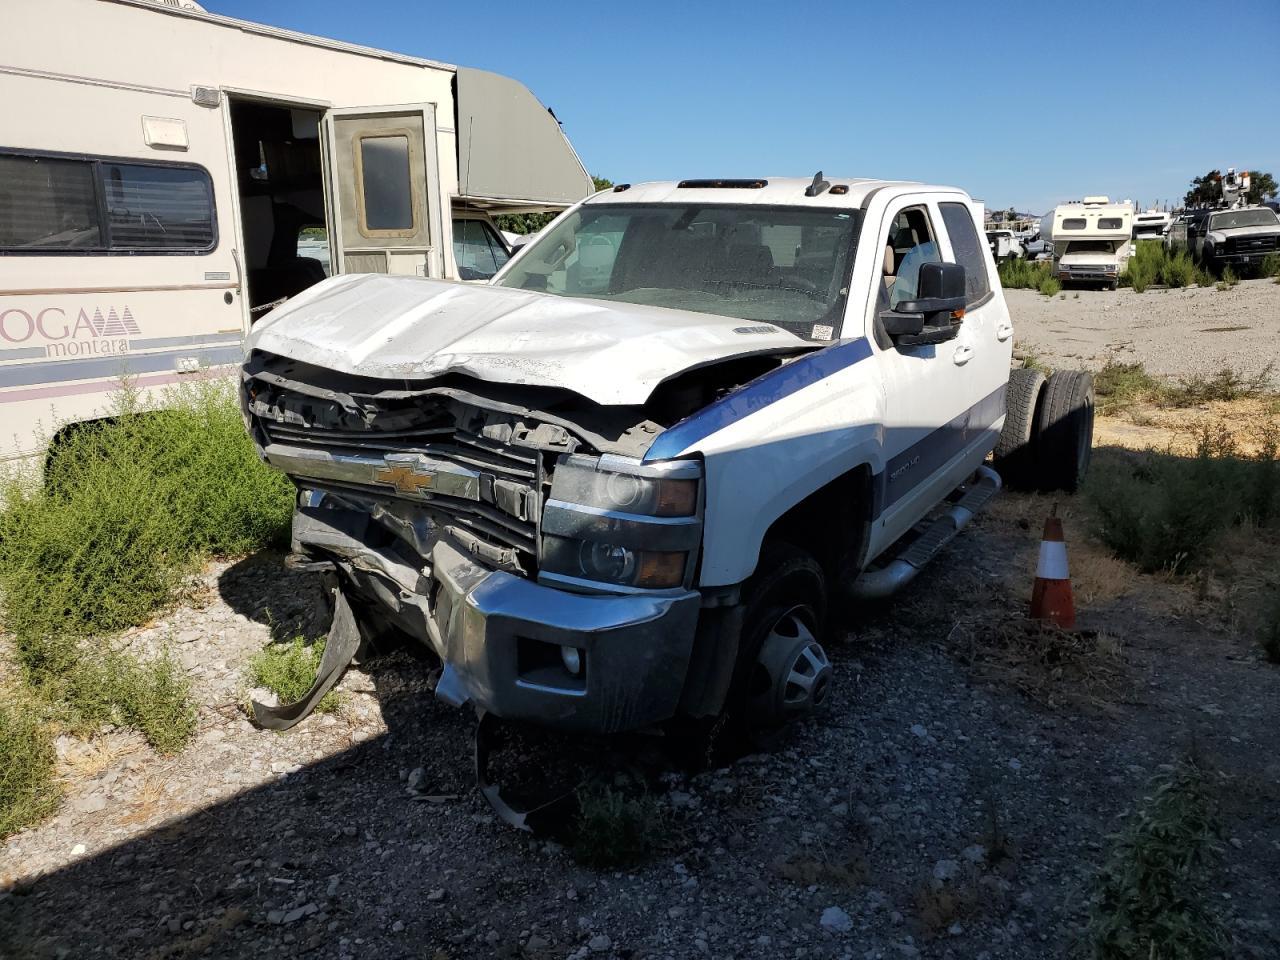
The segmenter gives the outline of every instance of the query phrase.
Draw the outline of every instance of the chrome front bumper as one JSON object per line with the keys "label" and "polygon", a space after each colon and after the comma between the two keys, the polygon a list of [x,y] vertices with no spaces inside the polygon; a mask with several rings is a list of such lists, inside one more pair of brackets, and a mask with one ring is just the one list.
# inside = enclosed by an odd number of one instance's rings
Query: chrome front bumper
{"label": "chrome front bumper", "polygon": [[[294,518],[294,550],[335,560],[360,598],[373,603],[396,625],[431,645],[445,665],[436,693],[456,706],[468,702],[504,718],[530,721],[566,730],[607,733],[635,729],[668,719],[676,713],[688,671],[702,598],[696,591],[631,594],[623,596],[572,593],[479,565],[443,539],[433,542],[427,564],[415,569],[396,551],[368,546],[363,540],[370,518],[355,511],[300,507]],[[564,646],[578,651],[579,671],[571,674],[561,653]]]}

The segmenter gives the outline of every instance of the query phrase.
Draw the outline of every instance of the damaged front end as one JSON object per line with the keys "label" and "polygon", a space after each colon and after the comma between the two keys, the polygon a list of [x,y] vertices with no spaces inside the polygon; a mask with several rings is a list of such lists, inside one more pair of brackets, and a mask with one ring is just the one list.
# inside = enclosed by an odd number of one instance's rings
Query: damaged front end
{"label": "damaged front end", "polygon": [[413,382],[363,379],[255,349],[244,366],[243,398],[248,426],[266,461],[290,475],[300,487],[293,527],[293,562],[330,567],[360,605],[433,649],[444,665],[436,694],[457,706],[470,702],[481,712],[567,730],[610,734],[663,722],[694,702],[697,713],[718,707],[728,674],[690,670],[703,599],[693,585],[703,516],[702,468],[698,459],[645,463],[639,457],[662,428],[638,408],[598,406],[566,390],[489,384],[458,375]]}

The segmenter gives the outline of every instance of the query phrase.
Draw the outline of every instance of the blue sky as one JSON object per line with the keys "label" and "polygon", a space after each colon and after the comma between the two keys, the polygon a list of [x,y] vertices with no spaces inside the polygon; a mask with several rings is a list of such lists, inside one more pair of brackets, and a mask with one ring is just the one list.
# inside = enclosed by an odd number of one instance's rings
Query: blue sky
{"label": "blue sky", "polygon": [[972,3],[931,0],[861,4],[666,3],[583,4],[374,0],[202,0],[209,11],[501,73],[520,79],[556,113],[589,170],[618,182],[686,177],[832,174],[924,180],[958,185],[996,209],[1013,205],[1039,214],[1060,200],[1096,193],[1149,203],[1182,197],[1192,176],[1214,167],[1269,170],[1280,179],[1280,0],[1237,0],[1228,7],[1198,0]]}

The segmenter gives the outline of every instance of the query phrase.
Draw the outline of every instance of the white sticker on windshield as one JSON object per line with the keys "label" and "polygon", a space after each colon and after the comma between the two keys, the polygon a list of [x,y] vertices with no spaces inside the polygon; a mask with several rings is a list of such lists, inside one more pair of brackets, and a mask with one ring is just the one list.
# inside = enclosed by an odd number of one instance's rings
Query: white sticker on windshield
{"label": "white sticker on windshield", "polygon": [[815,324],[812,329],[811,334],[812,339],[819,340],[832,340],[834,333],[834,329],[831,325]]}

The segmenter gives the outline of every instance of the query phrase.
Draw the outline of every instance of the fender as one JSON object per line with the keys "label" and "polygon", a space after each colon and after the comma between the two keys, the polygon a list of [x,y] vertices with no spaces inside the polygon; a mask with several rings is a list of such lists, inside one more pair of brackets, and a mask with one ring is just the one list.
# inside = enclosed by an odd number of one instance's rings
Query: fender
{"label": "fender", "polygon": [[813,352],[762,376],[659,435],[644,459],[649,461],[699,453],[703,457],[706,482],[705,531],[700,586],[709,587],[740,583],[754,571],[764,535],[782,514],[836,478],[864,464],[875,474],[883,472],[883,389],[868,367],[859,365],[873,354],[865,338],[858,338]]}

